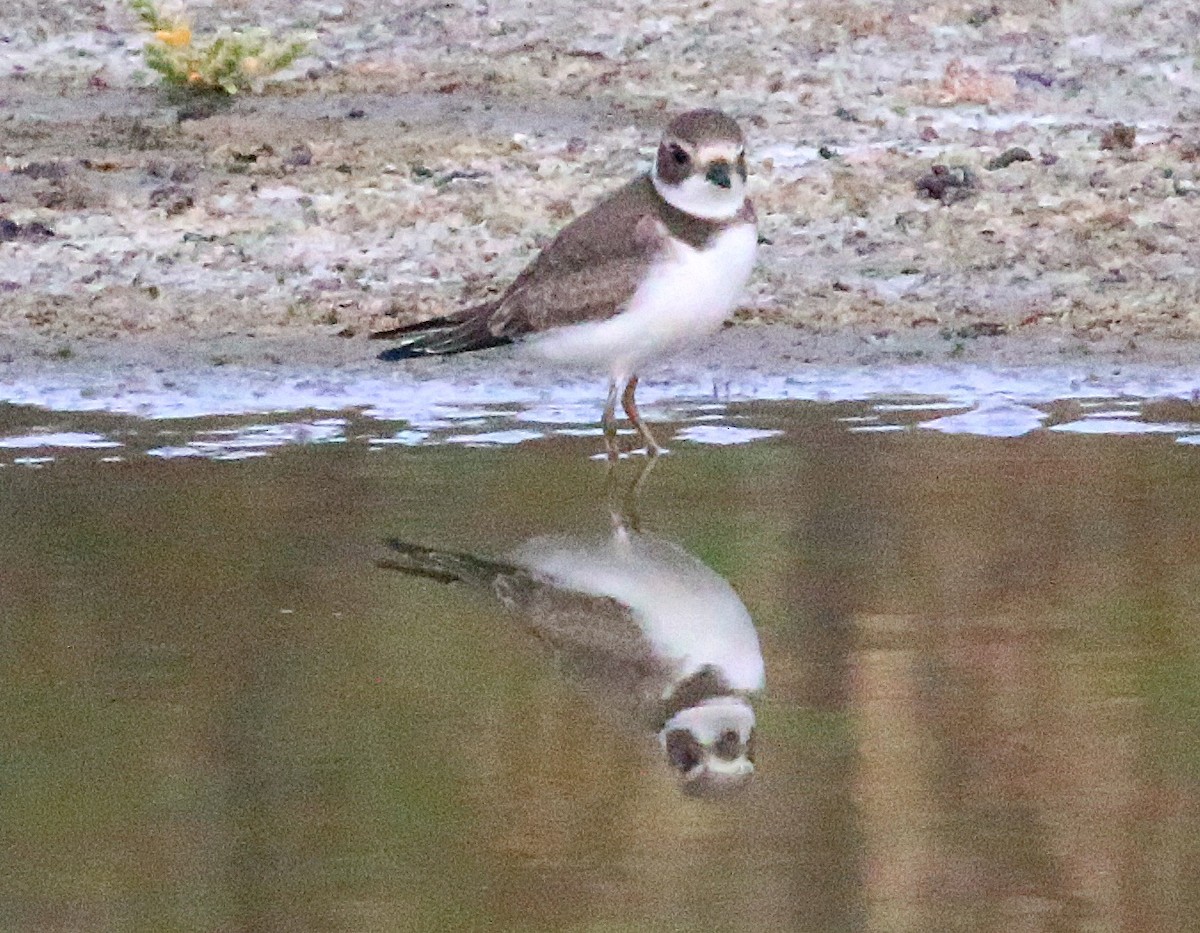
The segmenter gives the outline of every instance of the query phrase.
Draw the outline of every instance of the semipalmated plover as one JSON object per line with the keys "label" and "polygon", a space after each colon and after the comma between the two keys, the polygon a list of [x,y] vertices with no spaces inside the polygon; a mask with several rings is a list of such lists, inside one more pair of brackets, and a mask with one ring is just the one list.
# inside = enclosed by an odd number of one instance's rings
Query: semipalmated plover
{"label": "semipalmated plover", "polygon": [[750,274],[757,248],[756,215],[746,193],[745,139],[735,120],[717,110],[698,108],[678,116],[667,126],[651,171],[635,179],[565,227],[496,300],[375,336],[402,337],[401,343],[379,354],[385,360],[466,352],[520,341],[546,360],[607,368],[611,380],[602,422],[610,457],[617,457],[615,409],[618,397],[651,456],[662,450],[639,414],[634,396],[641,366],[719,328],[733,311],[739,294]]}
{"label": "semipalmated plover", "polygon": [[423,546],[394,539],[386,541],[392,553],[378,565],[445,583],[460,582],[493,598],[517,614],[523,627],[547,647],[561,673],[620,723],[644,735],[652,735],[685,793],[709,795],[745,787],[754,773],[755,714],[750,700],[764,688],[764,665],[757,632],[744,605],[727,581],[674,543],[618,526],[611,535],[595,540],[556,536],[533,539],[502,560]]}

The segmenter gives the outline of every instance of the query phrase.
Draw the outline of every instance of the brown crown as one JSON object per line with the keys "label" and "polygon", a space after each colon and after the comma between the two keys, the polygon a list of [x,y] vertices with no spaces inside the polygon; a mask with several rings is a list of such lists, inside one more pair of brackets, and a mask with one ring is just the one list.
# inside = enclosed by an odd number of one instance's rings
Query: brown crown
{"label": "brown crown", "polygon": [[696,109],[681,114],[672,120],[666,131],[666,136],[681,140],[694,145],[719,140],[735,141],[739,144],[744,144],[744,137],[736,121],[721,111],[714,109]]}

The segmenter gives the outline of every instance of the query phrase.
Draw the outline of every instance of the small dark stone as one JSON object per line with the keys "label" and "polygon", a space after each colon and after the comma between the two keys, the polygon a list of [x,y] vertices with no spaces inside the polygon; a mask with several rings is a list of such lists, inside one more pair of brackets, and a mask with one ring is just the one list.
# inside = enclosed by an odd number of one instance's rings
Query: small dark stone
{"label": "small dark stone", "polygon": [[182,123],[188,121],[201,121],[212,117],[227,108],[227,104],[218,99],[216,95],[205,95],[192,98],[179,107],[176,113],[176,123]]}
{"label": "small dark stone", "polygon": [[335,170],[340,173],[348,175],[352,174],[353,168],[348,164],[344,163],[337,166]]}
{"label": "small dark stone", "polygon": [[967,337],[971,338],[1000,336],[1008,332],[1008,328],[1004,323],[989,321],[979,321],[966,326],[960,329],[960,333],[963,337]]}
{"label": "small dark stone", "polygon": [[827,160],[837,158],[839,154],[836,150],[826,145],[823,145],[818,148],[818,154],[820,158]]}
{"label": "small dark stone", "polygon": [[195,201],[192,193],[177,185],[171,185],[156,189],[149,195],[149,204],[153,207],[163,207],[167,216],[174,216],[193,206]]}
{"label": "small dark stone", "polygon": [[1055,82],[1054,76],[1043,72],[1029,69],[1018,69],[1013,76],[1019,85],[1035,85],[1047,88],[1053,86]]}
{"label": "small dark stone", "polygon": [[53,183],[48,188],[34,192],[34,199],[39,206],[48,209],[57,211],[64,210],[77,210],[86,208],[91,202],[89,197],[90,191],[81,187],[67,183]]}
{"label": "small dark stone", "polygon": [[987,7],[977,9],[970,14],[967,19],[967,24],[971,26],[978,27],[999,16],[1001,11],[998,5],[994,4]]}
{"label": "small dark stone", "polygon": [[983,321],[978,321],[957,328],[945,327],[938,332],[945,339],[950,340],[954,339],[963,340],[974,339],[982,337],[989,337],[1000,336],[1008,332],[1008,326],[999,322]]}
{"label": "small dark stone", "polygon": [[54,232],[40,222],[33,222],[23,225],[17,223],[7,218],[0,217],[0,242],[21,240],[32,242],[39,242],[55,237]]}
{"label": "small dark stone", "polygon": [[1099,146],[1101,150],[1129,150],[1134,147],[1136,140],[1136,127],[1117,122],[1113,124],[1102,134]]}
{"label": "small dark stone", "polygon": [[51,161],[47,162],[32,162],[27,165],[13,170],[15,174],[19,174],[35,180],[59,180],[65,177],[69,170],[65,162],[58,161]]}
{"label": "small dark stone", "polygon": [[236,164],[252,164],[258,162],[259,154],[255,152],[235,152],[231,152],[231,159]]}
{"label": "small dark stone", "polygon": [[969,190],[975,187],[975,177],[966,166],[948,166],[936,163],[929,173],[921,177],[915,184],[918,192],[948,205],[964,199],[968,196]]}
{"label": "small dark stone", "polygon": [[301,167],[311,165],[313,154],[310,148],[306,144],[301,144],[292,147],[289,153],[283,157],[282,162],[284,166]]}
{"label": "small dark stone", "polygon": [[1005,168],[1015,162],[1034,161],[1032,156],[1024,147],[1011,147],[986,164],[986,168],[993,171]]}
{"label": "small dark stone", "polygon": [[365,110],[358,108],[354,108],[347,112],[347,119],[356,120],[363,119],[367,116]]}
{"label": "small dark stone", "polygon": [[434,180],[434,185],[439,188],[458,180],[473,180],[483,178],[488,176],[488,172],[477,170],[466,170],[456,169]]}

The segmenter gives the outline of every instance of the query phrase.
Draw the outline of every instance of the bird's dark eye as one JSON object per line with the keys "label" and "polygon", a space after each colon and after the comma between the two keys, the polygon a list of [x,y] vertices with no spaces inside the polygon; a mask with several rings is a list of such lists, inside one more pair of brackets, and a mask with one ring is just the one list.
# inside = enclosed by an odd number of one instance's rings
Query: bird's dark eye
{"label": "bird's dark eye", "polygon": [[683,165],[689,161],[689,156],[683,148],[678,145],[672,145],[670,149],[672,157],[676,164]]}
{"label": "bird's dark eye", "polygon": [[671,765],[680,772],[685,774],[693,769],[701,760],[701,747],[693,735],[687,730],[677,729],[668,733],[666,737],[666,751]]}

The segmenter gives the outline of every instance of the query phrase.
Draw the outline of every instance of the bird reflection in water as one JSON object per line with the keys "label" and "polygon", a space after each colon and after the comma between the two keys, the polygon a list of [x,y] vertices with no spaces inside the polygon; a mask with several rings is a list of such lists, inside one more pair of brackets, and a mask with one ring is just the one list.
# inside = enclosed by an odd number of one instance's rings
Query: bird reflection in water
{"label": "bird reflection in water", "polygon": [[764,688],[764,666],[756,630],[747,609],[727,581],[677,544],[640,531],[633,511],[613,509],[613,533],[593,539],[564,535],[538,537],[523,544],[502,560],[388,539],[391,554],[379,566],[446,583],[460,583],[490,595],[518,617],[523,627],[551,650],[558,669],[577,687],[640,733],[655,735],[685,794],[714,795],[746,787],[754,773],[755,714],[750,700]]}

